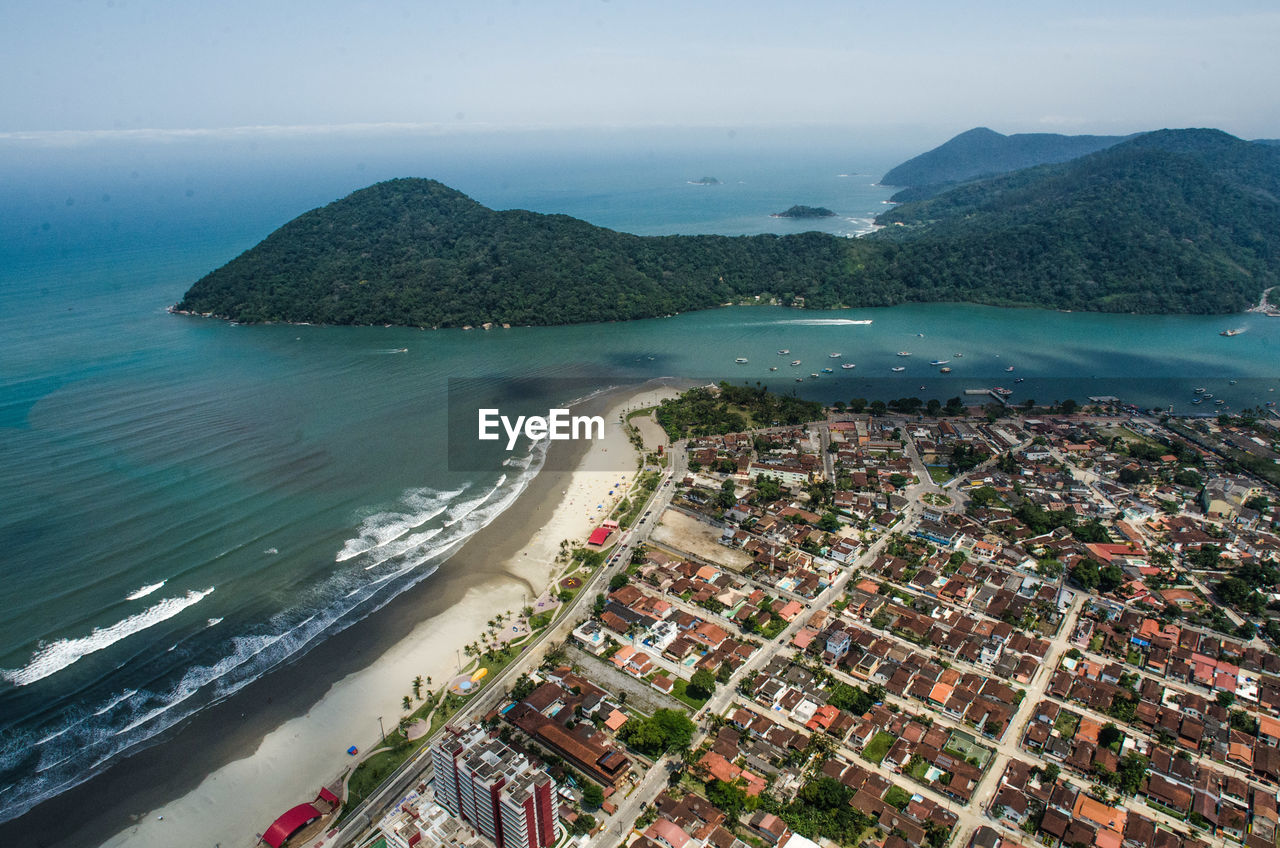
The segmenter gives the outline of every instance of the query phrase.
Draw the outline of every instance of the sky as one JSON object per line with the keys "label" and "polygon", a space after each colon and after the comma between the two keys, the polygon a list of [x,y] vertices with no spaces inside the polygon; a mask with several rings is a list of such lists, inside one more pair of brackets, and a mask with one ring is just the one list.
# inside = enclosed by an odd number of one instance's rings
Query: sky
{"label": "sky", "polygon": [[87,133],[161,131],[245,132],[244,127],[295,127],[307,132],[358,125],[414,125],[438,131],[652,127],[847,127],[873,134],[952,134],[980,124],[1005,132],[1121,133],[1161,127],[1214,126],[1244,137],[1280,137],[1280,5],[1266,2],[949,2],[901,0],[822,2],[655,0],[417,0],[406,2],[123,0],[15,2],[0,7],[0,54],[7,58],[0,94],[0,138],[70,131]]}

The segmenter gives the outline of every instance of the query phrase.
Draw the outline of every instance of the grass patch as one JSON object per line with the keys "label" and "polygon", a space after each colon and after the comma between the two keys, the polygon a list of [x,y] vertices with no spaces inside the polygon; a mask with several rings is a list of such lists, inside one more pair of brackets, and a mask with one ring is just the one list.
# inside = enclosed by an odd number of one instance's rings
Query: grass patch
{"label": "grass patch", "polygon": [[954,476],[947,467],[941,466],[927,466],[930,477],[935,484],[941,485],[951,480]]}
{"label": "grass patch", "polygon": [[1080,720],[1079,716],[1062,709],[1058,715],[1054,722],[1054,727],[1061,736],[1068,739],[1073,738],[1078,728]]}
{"label": "grass patch", "polygon": [[904,809],[911,801],[911,794],[894,784],[885,794],[882,800],[887,804],[894,807],[899,810]]}
{"label": "grass patch", "polygon": [[876,764],[880,764],[896,740],[893,735],[885,731],[879,731],[864,748],[861,754],[863,758]]}
{"label": "grass patch", "polygon": [[701,709],[707,702],[708,698],[695,698],[687,693],[688,682],[682,678],[677,678],[670,693],[679,700],[695,710]]}

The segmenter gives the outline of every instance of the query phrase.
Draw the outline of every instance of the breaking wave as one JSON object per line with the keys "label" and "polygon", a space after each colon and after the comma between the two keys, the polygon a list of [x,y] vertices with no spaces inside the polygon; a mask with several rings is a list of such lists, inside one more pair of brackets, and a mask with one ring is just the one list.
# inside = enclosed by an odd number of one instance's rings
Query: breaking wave
{"label": "breaking wave", "polygon": [[191,590],[183,597],[162,600],[143,612],[129,617],[104,628],[95,628],[89,636],[58,641],[40,646],[27,665],[19,669],[0,671],[0,676],[17,686],[25,686],[50,676],[78,661],[85,656],[105,649],[119,641],[171,618],[197,603],[214,591],[214,586],[202,591]]}
{"label": "breaking wave", "polygon": [[[327,638],[382,608],[400,593],[433,574],[450,555],[515,502],[543,466],[548,442],[542,441],[511,461],[497,478],[472,495],[473,483],[453,489],[417,488],[404,492],[392,506],[362,517],[355,535],[346,541],[335,557],[335,571],[294,606],[219,642],[213,659],[195,663],[167,678],[169,683],[123,689],[95,703],[87,699],[41,726],[6,734],[0,745],[0,796],[6,798],[0,821],[16,818],[37,804],[92,777],[124,755],[147,745],[158,735],[201,710],[227,698],[276,667],[297,657]],[[48,676],[81,658],[181,612],[212,592],[213,588],[162,601],[147,610],[80,639],[65,640],[40,648],[25,667],[2,675],[21,686]],[[232,626],[219,617],[200,621],[200,628],[220,632]]]}

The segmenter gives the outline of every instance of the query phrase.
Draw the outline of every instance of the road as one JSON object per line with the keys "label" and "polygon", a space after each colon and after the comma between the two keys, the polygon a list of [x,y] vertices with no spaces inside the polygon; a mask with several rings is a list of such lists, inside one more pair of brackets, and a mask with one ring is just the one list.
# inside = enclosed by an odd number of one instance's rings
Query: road
{"label": "road", "polygon": [[[625,569],[635,546],[642,543],[671,499],[674,487],[670,481],[684,478],[686,464],[683,443],[672,446],[670,464],[659,485],[650,497],[646,510],[650,516],[622,535],[608,563],[589,579],[554,625],[541,633],[526,647],[523,654],[495,677],[450,720],[454,723],[465,723],[485,714],[503,701],[510,686],[519,676],[540,666],[551,646],[566,640],[597,594],[606,590],[610,577]],[[352,812],[334,837],[320,836],[311,846],[349,846],[364,840],[375,823],[413,787],[428,779],[430,774],[430,750],[438,732]]]}

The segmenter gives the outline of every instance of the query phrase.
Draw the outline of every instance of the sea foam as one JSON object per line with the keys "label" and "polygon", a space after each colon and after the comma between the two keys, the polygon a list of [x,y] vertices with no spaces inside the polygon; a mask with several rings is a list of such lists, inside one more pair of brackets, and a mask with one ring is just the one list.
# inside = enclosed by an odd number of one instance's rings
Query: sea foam
{"label": "sea foam", "polygon": [[105,649],[119,641],[171,618],[214,592],[214,586],[202,591],[189,591],[185,596],[163,600],[144,611],[104,628],[95,628],[89,636],[62,640],[40,646],[25,667],[19,669],[0,671],[0,676],[18,686],[25,686],[50,676],[88,655]]}

